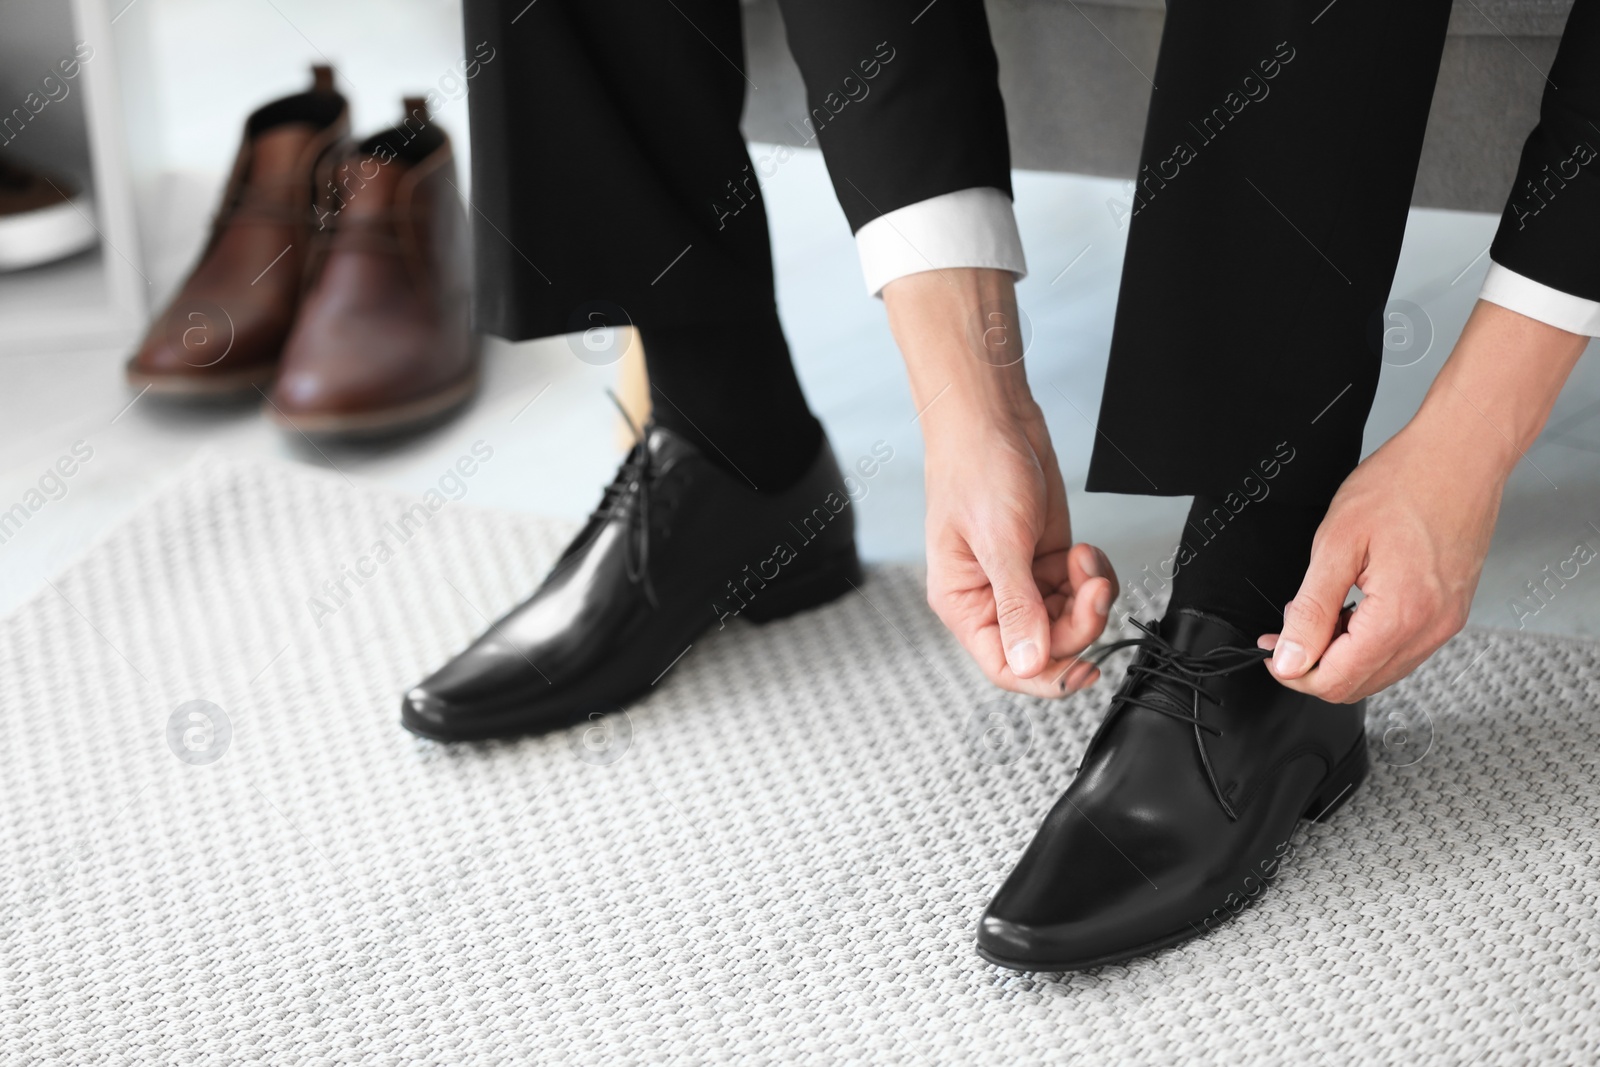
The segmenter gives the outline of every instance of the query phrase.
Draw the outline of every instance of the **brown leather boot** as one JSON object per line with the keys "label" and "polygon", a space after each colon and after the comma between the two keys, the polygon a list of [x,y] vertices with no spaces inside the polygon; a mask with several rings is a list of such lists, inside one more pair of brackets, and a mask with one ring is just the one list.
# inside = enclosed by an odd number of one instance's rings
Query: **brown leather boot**
{"label": "brown leather boot", "polygon": [[272,381],[297,312],[311,246],[319,162],[348,142],[348,102],[334,90],[332,68],[315,66],[310,90],[269,103],[249,116],[229,182],[201,258],[163,313],[153,322],[135,355],[127,363],[127,377],[132,386],[175,397],[223,398],[252,393]]}
{"label": "brown leather boot", "polygon": [[470,324],[470,265],[465,214],[455,184],[455,165],[449,139],[432,121],[421,99],[407,99],[403,123],[368,138],[334,168],[334,180],[317,211],[323,234],[310,273],[309,288],[285,351],[282,370],[266,411],[279,424],[305,434],[344,437],[376,436],[416,429],[445,417],[470,399],[478,381],[479,351]]}

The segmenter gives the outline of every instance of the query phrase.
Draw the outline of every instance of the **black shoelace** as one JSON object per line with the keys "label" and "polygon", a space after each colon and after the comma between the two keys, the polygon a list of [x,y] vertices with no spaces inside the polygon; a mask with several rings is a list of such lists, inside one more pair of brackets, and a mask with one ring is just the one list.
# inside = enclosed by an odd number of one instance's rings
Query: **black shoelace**
{"label": "black shoelace", "polygon": [[[1256,647],[1222,646],[1197,654],[1180,649],[1161,636],[1153,625],[1131,620],[1144,636],[1122,640],[1103,646],[1088,661],[1098,666],[1111,654],[1125,648],[1137,648],[1146,654],[1130,665],[1127,680],[1114,698],[1107,714],[1107,721],[1122,707],[1141,707],[1188,724],[1193,729],[1198,752],[1211,790],[1230,820],[1238,818],[1217,782],[1204,741],[1204,735],[1223,736],[1220,729],[1203,721],[1200,714],[1201,698],[1221,706],[1223,702],[1203,686],[1204,680],[1234,673],[1271,656],[1271,652]],[[1170,702],[1141,695],[1142,680],[1167,682],[1188,692],[1190,708],[1187,712]]]}
{"label": "black shoelace", "polygon": [[[627,508],[628,535],[625,547],[625,568],[629,581],[642,586],[652,608],[660,608],[649,573],[651,489],[656,472],[647,439],[650,424],[640,427],[613,392],[608,389],[607,394],[622,415],[634,436],[635,443],[613,480],[606,488],[592,519],[608,520],[621,508]],[[638,506],[629,507],[629,502],[635,500]]]}

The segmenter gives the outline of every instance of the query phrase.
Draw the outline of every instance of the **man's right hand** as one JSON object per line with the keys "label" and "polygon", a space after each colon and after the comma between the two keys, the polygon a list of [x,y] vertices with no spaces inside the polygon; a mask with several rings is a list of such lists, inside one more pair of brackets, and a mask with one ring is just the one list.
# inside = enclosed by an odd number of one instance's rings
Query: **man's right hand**
{"label": "man's right hand", "polygon": [[[986,321],[1017,322],[1011,275],[994,270],[948,270],[910,275],[890,283],[883,291],[892,327],[906,359],[926,445],[928,603],[994,684],[1023,694],[1059,697],[1094,682],[1099,671],[1076,657],[1102,633],[1118,584],[1106,554],[1087,543],[1074,544],[1063,481],[1042,413],[1030,393],[1020,356],[1009,360],[983,348]],[[987,336],[993,344],[1021,343],[993,330]]]}
{"label": "man's right hand", "polygon": [[[1116,577],[1104,552],[1086,543],[1073,544],[1064,486],[1041,412],[1029,399],[1031,410],[1009,425],[973,414],[960,426],[937,420],[925,430],[926,444],[928,603],[992,682],[1005,689],[1036,696],[1062,696],[1092,683],[1099,676],[1096,667],[1077,658],[1103,631],[1116,588]],[[961,410],[953,403],[947,416]]]}

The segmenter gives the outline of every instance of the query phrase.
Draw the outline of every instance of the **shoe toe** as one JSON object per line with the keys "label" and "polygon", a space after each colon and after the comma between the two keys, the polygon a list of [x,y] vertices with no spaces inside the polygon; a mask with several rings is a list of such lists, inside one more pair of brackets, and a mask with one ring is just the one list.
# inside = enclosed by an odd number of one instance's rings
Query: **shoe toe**
{"label": "shoe toe", "polygon": [[330,414],[360,409],[355,392],[334,373],[323,368],[290,361],[279,377],[271,396],[272,402],[277,411],[289,416]]}
{"label": "shoe toe", "polygon": [[403,696],[401,708],[403,725],[414,732],[427,736],[441,735],[450,731],[453,721],[448,703],[422,686],[416,686]]}
{"label": "shoe toe", "polygon": [[[1170,911],[1187,897],[1187,886],[1165,882],[1169,870],[1161,858],[1175,855],[1174,843],[1152,834],[1152,827],[1142,827],[1143,836],[1114,812],[1097,810],[1093,823],[1084,810],[1091,798],[1073,802],[1064,797],[1049,815],[1014,870],[992,899],[978,927],[977,947],[988,959],[1016,969],[1050,971],[1078,969],[1114,958],[1160,937],[1176,920]],[[1156,882],[1167,885],[1167,892],[1156,892]],[[1118,847],[1100,829],[1122,841]]]}
{"label": "shoe toe", "polygon": [[1070,879],[1052,878],[1050,888],[1059,891],[1063,907],[1050,907],[1037,900],[1029,901],[1030,893],[1003,890],[992,900],[979,922],[975,944],[982,955],[995,962],[1018,970],[1047,971],[1075,969],[1104,954],[1109,944],[1129,943],[1115,906],[1109,902],[1087,903]]}
{"label": "shoe toe", "polygon": [[402,700],[402,723],[416,733],[442,740],[469,740],[506,733],[502,723],[507,714],[537,708],[560,696],[560,690],[553,690],[548,679],[533,665],[532,652],[505,643],[496,628],[406,692]]}
{"label": "shoe toe", "polygon": [[228,310],[213,302],[180,297],[151,327],[127,365],[131,374],[166,378],[203,380],[237,376],[270,380],[284,336],[282,314],[269,307],[235,302]]}
{"label": "shoe toe", "polygon": [[137,373],[166,375],[190,371],[194,368],[185,362],[180,351],[163,337],[153,336],[147,338],[129,362],[130,370]]}
{"label": "shoe toe", "polygon": [[993,962],[1016,970],[1045,972],[1083,969],[1126,956],[1134,948],[1150,939],[1138,915],[1111,909],[1104,912],[1056,921],[1007,917],[992,904],[979,923],[976,942],[980,954]]}
{"label": "shoe toe", "polygon": [[1006,919],[987,912],[980,921],[976,939],[978,949],[986,957],[1009,964],[1028,963],[1038,956],[1041,943],[1045,940],[1041,935],[1041,931],[1026,923]]}

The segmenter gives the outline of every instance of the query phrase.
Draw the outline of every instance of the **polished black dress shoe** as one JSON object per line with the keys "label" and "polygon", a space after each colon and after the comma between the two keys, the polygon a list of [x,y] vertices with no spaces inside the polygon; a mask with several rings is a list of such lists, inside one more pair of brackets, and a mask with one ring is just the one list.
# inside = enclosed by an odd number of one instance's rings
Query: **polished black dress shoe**
{"label": "polished black dress shoe", "polygon": [[827,602],[861,581],[850,496],[826,438],[808,472],[793,486],[779,493],[762,493],[707,459],[695,446],[667,428],[648,426],[620,469],[599,507],[533,595],[452,660],[404,696],[401,723],[416,734],[439,740],[472,740],[548,730],[612,711],[645,693],[708,627],[723,628],[737,618],[763,623]]}
{"label": "polished black dress shoe", "polygon": [[1146,636],[1106,646],[1105,652],[1132,645],[1139,650],[1076,774],[986,911],[977,936],[978,954],[995,964],[1026,971],[1075,971],[1131,958],[1198,936],[1240,911],[1272,881],[1292,852],[1291,837],[1300,818],[1325,819],[1349,799],[1368,771],[1363,705],[1333,705],[1289,690],[1272,679],[1253,640],[1216,617],[1185,609],[1144,630]]}

